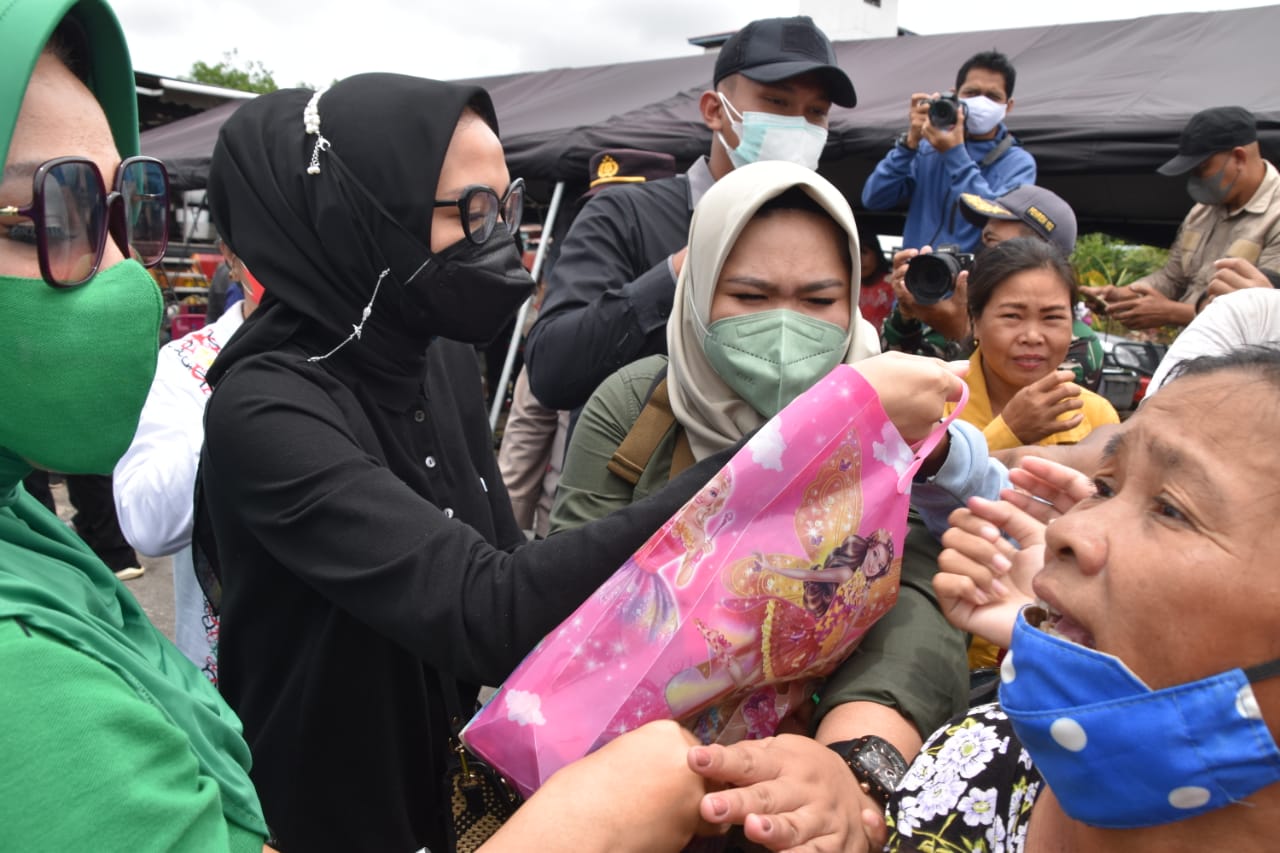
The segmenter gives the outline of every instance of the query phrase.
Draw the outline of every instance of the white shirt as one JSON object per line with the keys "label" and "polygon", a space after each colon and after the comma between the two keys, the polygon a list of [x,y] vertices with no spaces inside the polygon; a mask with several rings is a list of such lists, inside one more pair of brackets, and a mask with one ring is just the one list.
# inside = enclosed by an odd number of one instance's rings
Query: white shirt
{"label": "white shirt", "polygon": [[218,353],[243,322],[242,301],[230,307],[213,325],[200,328],[164,346],[158,354],[157,370],[142,411],[133,441],[114,469],[114,498],[122,532],[136,550],[150,556],[170,555],[189,546],[192,532],[194,483],[203,439],[203,411],[211,390],[204,376]]}
{"label": "white shirt", "polygon": [[219,621],[205,599],[196,576],[191,547],[194,485],[203,441],[203,413],[211,390],[204,376],[218,354],[243,322],[243,301],[232,305],[214,324],[196,330],[160,349],[156,372],[132,443],[114,469],[114,499],[122,533],[135,549],[150,556],[173,555],[175,610],[175,645],[216,684]]}
{"label": "white shirt", "polygon": [[1224,355],[1246,345],[1268,345],[1280,347],[1280,291],[1273,288],[1247,288],[1217,297],[1179,334],[1160,363],[1152,378],[1145,396],[1149,398],[1167,381],[1173,368],[1185,361],[1203,355]]}

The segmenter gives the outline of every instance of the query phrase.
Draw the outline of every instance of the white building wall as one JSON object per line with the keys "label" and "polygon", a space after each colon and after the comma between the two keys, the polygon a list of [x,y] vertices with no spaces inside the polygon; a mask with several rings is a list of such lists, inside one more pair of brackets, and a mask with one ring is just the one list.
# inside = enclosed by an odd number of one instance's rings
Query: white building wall
{"label": "white building wall", "polygon": [[834,41],[897,36],[898,24],[898,0],[826,0],[798,0],[798,14],[808,15]]}

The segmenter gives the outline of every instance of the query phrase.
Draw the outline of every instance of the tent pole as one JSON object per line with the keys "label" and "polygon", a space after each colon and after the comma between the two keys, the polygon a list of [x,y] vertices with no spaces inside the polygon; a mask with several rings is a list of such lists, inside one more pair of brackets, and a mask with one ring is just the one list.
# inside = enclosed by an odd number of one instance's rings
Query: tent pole
{"label": "tent pole", "polygon": [[[507,385],[510,379],[523,330],[524,323],[533,300],[532,294],[519,309],[497,388],[493,389],[494,397],[489,419],[491,431],[496,428]],[[539,281],[551,235],[562,200],[564,189],[564,181],[559,181],[555,185],[533,264],[532,277],[535,282]]]}
{"label": "tent pole", "polygon": [[201,213],[207,209],[207,189],[196,208],[194,216],[191,215],[191,206],[186,204],[184,198],[184,209],[187,214],[189,219],[184,237],[184,246],[190,244],[194,231],[198,224],[198,220]]}

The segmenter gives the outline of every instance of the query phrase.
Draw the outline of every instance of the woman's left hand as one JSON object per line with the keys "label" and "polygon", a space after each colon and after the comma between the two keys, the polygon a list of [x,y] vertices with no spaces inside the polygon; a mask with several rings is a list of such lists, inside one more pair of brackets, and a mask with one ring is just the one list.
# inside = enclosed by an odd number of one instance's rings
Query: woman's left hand
{"label": "woman's left hand", "polygon": [[826,851],[852,853],[880,849],[888,837],[882,810],[860,788],[847,765],[836,753],[807,736],[782,735],[761,740],[745,741],[728,746],[697,746],[688,752],[689,767],[708,781],[733,786],[702,797],[701,818],[712,824],[742,824],[746,838],[773,851]]}
{"label": "woman's left hand", "polygon": [[967,374],[969,362],[949,362],[896,352],[890,352],[857,362],[854,367],[876,391],[883,409],[907,443],[914,444],[924,439],[936,427],[944,412],[946,403],[959,401],[964,385],[962,377]]}

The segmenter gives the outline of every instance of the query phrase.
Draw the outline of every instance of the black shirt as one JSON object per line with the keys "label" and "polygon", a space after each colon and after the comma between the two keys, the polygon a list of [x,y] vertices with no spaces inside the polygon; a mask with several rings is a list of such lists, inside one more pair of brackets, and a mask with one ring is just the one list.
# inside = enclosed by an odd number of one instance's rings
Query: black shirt
{"label": "black shirt", "polygon": [[222,566],[221,689],[242,719],[253,756],[252,773],[269,824],[283,851],[405,851],[444,848],[442,776],[448,735],[438,670],[465,684],[498,684],[535,644],[594,590],[729,457],[715,456],[655,498],[576,531],[525,547],[496,467],[473,350],[439,339],[430,348],[420,387],[343,380],[328,362],[308,363],[298,344],[238,361],[222,377],[208,403],[201,486]]}

